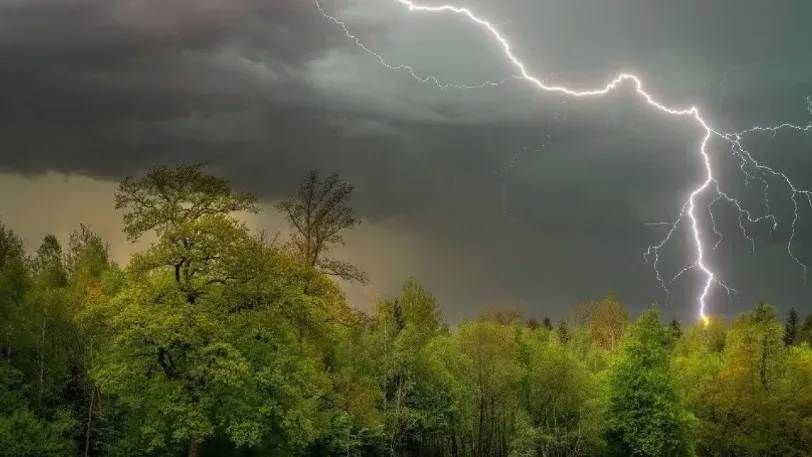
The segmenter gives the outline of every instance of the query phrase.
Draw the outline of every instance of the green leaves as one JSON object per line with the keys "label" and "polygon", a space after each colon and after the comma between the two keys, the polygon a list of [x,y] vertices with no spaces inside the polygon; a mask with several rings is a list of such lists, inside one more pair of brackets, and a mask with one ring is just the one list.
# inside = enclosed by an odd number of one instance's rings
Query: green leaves
{"label": "green leaves", "polygon": [[612,366],[609,381],[609,400],[605,430],[608,444],[614,455],[623,456],[694,456],[694,442],[693,431],[696,421],[684,406],[669,368],[669,351],[670,337],[659,321],[659,311],[653,307],[640,316],[621,345],[620,353]]}
{"label": "green leaves", "polygon": [[774,457],[812,455],[812,316],[802,321],[793,313],[785,326],[778,322],[776,309],[764,303],[729,324],[715,316],[705,325],[661,324],[657,309],[644,312],[633,326],[616,293],[580,305],[554,328],[549,319],[525,324],[521,310],[491,310],[450,330],[436,297],[412,279],[404,282],[398,297],[378,299],[370,316],[351,309],[339,284],[331,278],[360,279],[354,266],[324,255],[330,247],[342,243],[341,234],[358,223],[347,203],[353,188],[333,174],[322,180],[315,172],[307,176],[297,198],[278,205],[297,231],[290,246],[278,246],[249,231],[237,213],[257,210],[254,196],[234,191],[226,180],[205,175],[200,164],[156,168],[141,179],[125,178],[116,195],[117,207],[123,210],[126,233],[133,240],[154,231],[153,243],[122,268],[111,262],[107,244],[85,225],[72,232],[65,252],[54,236],[46,236],[35,255],[26,258],[21,239],[0,225],[0,456],[174,456],[188,454],[242,456],[492,457],[757,455]]}
{"label": "green leaves", "polygon": [[[261,300],[253,307],[234,311],[224,299],[235,296],[228,290],[241,288],[242,284],[220,285],[221,291],[204,295],[194,304],[188,303],[184,292],[178,289],[171,275],[155,273],[135,278],[110,302],[111,311],[99,310],[109,315],[108,346],[99,356],[94,375],[103,391],[114,396],[143,422],[149,424],[154,443],[185,442],[193,438],[202,439],[217,433],[226,433],[236,445],[258,445],[266,439],[269,432],[276,433],[289,444],[301,441],[301,434],[310,435],[312,415],[301,410],[316,411],[314,396],[320,383],[318,379],[317,362],[310,350],[296,341],[296,328],[285,319],[274,302]],[[275,294],[285,294],[285,290],[276,289]]]}
{"label": "green leaves", "polygon": [[45,421],[39,418],[25,407],[15,409],[6,415],[0,414],[0,457],[36,457],[44,455],[59,457],[70,457],[76,455],[76,445],[69,437],[78,424],[69,411],[58,411],[52,421]]}
{"label": "green leaves", "polygon": [[204,448],[207,438],[228,437],[234,446],[255,446],[272,444],[281,453],[299,452],[316,439],[325,423],[320,400],[329,385],[312,339],[331,317],[339,316],[341,295],[313,269],[251,234],[231,213],[255,210],[253,196],[233,192],[226,181],[201,174],[199,165],[155,169],[141,180],[125,179],[117,195],[117,206],[129,210],[124,216],[128,234],[134,239],[147,230],[154,230],[159,238],[144,252],[135,256],[114,296],[85,313],[87,320],[101,323],[100,338],[106,347],[96,353],[93,374],[101,389],[129,412],[150,449],[161,449],[194,441]]}
{"label": "green leaves", "polygon": [[201,170],[206,164],[198,164],[185,164],[174,167],[155,167],[144,177],[140,179],[128,177],[121,182],[115,196],[115,208],[128,210],[124,215],[125,232],[132,241],[136,241],[146,232],[154,230],[160,238],[171,230],[196,221],[207,216],[225,215],[241,211],[257,212],[256,198],[251,194],[233,191],[229,182],[225,179],[203,174]]}

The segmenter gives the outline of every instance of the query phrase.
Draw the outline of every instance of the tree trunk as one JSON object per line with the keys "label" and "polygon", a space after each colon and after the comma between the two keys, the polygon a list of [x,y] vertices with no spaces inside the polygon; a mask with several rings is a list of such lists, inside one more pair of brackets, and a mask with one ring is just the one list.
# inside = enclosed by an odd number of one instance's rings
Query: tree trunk
{"label": "tree trunk", "polygon": [[483,451],[484,447],[484,443],[485,405],[485,400],[484,395],[480,392],[479,411],[479,424],[477,432],[476,443],[476,449],[475,454],[479,457],[484,457]]}
{"label": "tree trunk", "polygon": [[762,347],[761,362],[759,370],[760,379],[763,389],[767,391],[767,365],[768,353],[767,355],[768,346],[766,336],[762,340]]}
{"label": "tree trunk", "polygon": [[88,413],[88,418],[86,431],[85,444],[84,456],[88,457],[89,453],[90,442],[92,419],[92,412],[94,404],[95,394],[95,390],[91,389],[91,396],[89,408]]}
{"label": "tree trunk", "polygon": [[200,457],[201,449],[201,443],[198,439],[194,438],[193,437],[190,441],[189,448],[188,457]]}
{"label": "tree trunk", "polygon": [[41,328],[41,341],[39,371],[39,379],[38,402],[38,407],[41,407],[44,385],[44,355],[45,349],[46,327],[46,322],[44,319]]}

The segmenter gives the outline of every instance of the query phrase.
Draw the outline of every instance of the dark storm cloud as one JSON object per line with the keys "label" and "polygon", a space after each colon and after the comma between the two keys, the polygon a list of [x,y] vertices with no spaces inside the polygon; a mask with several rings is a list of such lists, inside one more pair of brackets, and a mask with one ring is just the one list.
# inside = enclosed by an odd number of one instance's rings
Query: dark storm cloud
{"label": "dark storm cloud", "polygon": [[[518,82],[485,91],[441,91],[380,67],[357,48],[307,0],[0,0],[0,147],[0,169],[31,174],[54,170],[115,179],[155,164],[187,160],[210,160],[216,170],[267,199],[288,195],[304,170],[314,167],[337,171],[358,186],[357,205],[373,222],[402,214],[433,257],[420,260],[416,276],[439,293],[453,319],[472,314],[465,307],[509,301],[561,318],[567,305],[616,287],[638,308],[658,298],[652,271],[641,264],[641,252],[665,233],[644,223],[673,219],[703,172],[696,150],[700,132],[689,123],[656,116],[626,90],[605,100],[566,101],[536,94]],[[808,120],[804,98],[812,92],[811,28],[807,26],[809,2],[793,0],[772,8],[760,1],[639,1],[479,2],[472,5],[500,21],[531,70],[574,85],[601,82],[618,70],[640,70],[652,91],[681,106],[697,102],[722,129],[739,129],[754,123]],[[451,17],[435,18],[396,10],[401,21],[376,12],[381,2],[324,2],[331,14],[366,5],[372,13],[351,23],[369,45],[396,61],[403,54],[421,75],[435,72],[470,83],[503,77],[513,70],[477,30]],[[753,294],[789,300],[810,297],[794,285],[778,290],[756,272],[760,262],[784,262],[763,276],[784,278],[794,265],[785,254],[789,233],[784,222],[772,237],[764,227],[752,227],[762,247],[752,256],[732,214],[721,205],[719,228],[731,236],[712,255],[735,285],[754,283]],[[810,150],[808,137],[752,139],[758,158],[812,187],[812,162],[799,154]],[[721,179],[736,194],[757,202],[760,187],[737,188],[740,176],[732,174]],[[774,182],[773,208],[786,217],[794,209]],[[722,144],[714,144],[714,155],[727,170],[739,165]],[[675,300],[688,305],[676,315],[692,314],[690,283]],[[672,270],[687,259],[674,249],[664,264]]]}
{"label": "dark storm cloud", "polygon": [[30,2],[0,2],[0,82],[6,89],[0,95],[0,120],[8,130],[33,129],[40,127],[95,130],[118,122],[172,119],[193,113],[216,114],[244,110],[254,97],[262,97],[271,86],[290,82],[300,67],[335,42],[335,31],[324,27],[323,19],[314,15],[312,6],[302,1],[216,0],[127,1],[123,0],[37,0]]}
{"label": "dark storm cloud", "polygon": [[312,53],[321,51],[332,34],[313,13],[309,3],[293,0],[270,2],[251,0],[144,0],[136,2],[124,0],[33,0],[0,3],[0,12],[3,18],[1,32],[4,56],[13,57],[29,62],[43,60],[46,65],[53,63],[106,67],[117,62],[153,52],[168,52],[174,50],[208,50],[219,44],[230,43],[245,44],[247,48],[264,51],[278,60],[294,63],[312,57]]}
{"label": "dark storm cloud", "polygon": [[[214,145],[203,129],[178,134],[158,124],[192,118],[224,120],[229,117],[240,118],[257,127],[251,135],[283,123],[288,132],[293,124],[307,126],[324,114],[304,111],[272,94],[307,90],[295,79],[302,66],[331,46],[345,46],[309,3],[300,1],[218,0],[129,1],[121,0],[36,0],[23,2],[0,2],[0,85],[7,89],[0,92],[0,147],[3,151],[0,168],[32,172],[54,169],[114,177],[162,160],[177,160],[232,153],[238,156],[247,150],[260,157],[275,146],[223,135]],[[271,98],[280,104],[262,103]]]}

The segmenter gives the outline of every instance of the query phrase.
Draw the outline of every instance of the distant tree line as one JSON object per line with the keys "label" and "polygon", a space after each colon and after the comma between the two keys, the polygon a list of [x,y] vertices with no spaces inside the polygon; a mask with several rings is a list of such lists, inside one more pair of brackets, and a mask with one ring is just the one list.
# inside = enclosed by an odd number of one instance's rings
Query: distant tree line
{"label": "distant tree line", "polygon": [[143,177],[123,179],[115,195],[115,207],[123,212],[125,234],[134,242],[149,232],[157,240],[123,266],[111,262],[108,245],[88,226],[79,226],[64,248],[52,234],[45,237],[36,253],[28,255],[19,236],[0,224],[0,456],[420,456],[424,457],[705,456],[812,456],[812,315],[801,319],[793,309],[782,323],[774,306],[764,303],[728,322],[719,317],[684,327],[678,320],[663,323],[655,305],[631,322],[618,293],[576,305],[561,322],[531,318],[514,309],[490,309],[450,330],[435,297],[413,280],[405,281],[398,296],[379,298],[368,314],[351,308],[335,278],[364,282],[369,276],[350,263],[330,256],[330,248],[343,243],[342,234],[360,223],[349,203],[354,188],[333,174],[325,177],[314,171],[305,177],[296,196],[277,205],[293,229],[291,238],[280,242],[249,230],[237,214],[259,210],[255,196],[234,190],[227,180],[205,174],[201,164],[155,168]]}

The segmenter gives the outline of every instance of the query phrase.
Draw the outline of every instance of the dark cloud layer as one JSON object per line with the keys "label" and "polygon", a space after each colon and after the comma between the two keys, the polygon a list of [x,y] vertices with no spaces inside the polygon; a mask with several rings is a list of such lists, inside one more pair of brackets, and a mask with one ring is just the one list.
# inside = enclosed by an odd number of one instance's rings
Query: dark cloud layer
{"label": "dark cloud layer", "polygon": [[[520,304],[535,313],[560,317],[571,303],[615,288],[628,298],[634,310],[663,297],[649,266],[642,265],[642,251],[665,233],[644,223],[673,219],[690,188],[703,178],[696,150],[699,131],[690,124],[655,115],[625,90],[601,100],[568,100],[536,93],[516,82],[483,91],[443,91],[380,67],[306,0],[0,0],[0,170],[30,175],[52,170],[115,180],[153,165],[182,160],[210,160],[215,169],[268,200],[290,194],[302,172],[313,167],[335,170],[358,185],[358,209],[374,223],[399,217],[427,254],[415,262],[412,273],[439,294],[455,320],[486,304]],[[477,0],[470,5],[496,19],[513,39],[516,50],[538,74],[575,85],[601,82],[618,70],[639,70],[664,100],[699,104],[721,129],[738,129],[754,123],[807,122],[805,97],[812,93],[810,3],[802,0],[785,1],[775,7],[756,0],[685,1],[593,0],[550,2]],[[394,5],[350,0],[324,3],[330,14],[345,14],[354,32],[393,61],[405,54],[418,72],[439,74],[470,83],[503,77],[511,72],[497,48],[488,44],[477,30],[455,18],[408,14]],[[730,313],[762,297],[804,308],[812,297],[786,250],[793,207],[779,180],[771,183],[770,200],[782,223],[772,234],[766,226],[751,227],[760,242],[753,254],[730,209],[718,204],[718,229],[728,236],[710,259],[728,281],[747,293],[742,300],[718,300],[715,308]],[[748,139],[755,156],[812,189],[812,140],[806,134]],[[714,160],[726,171],[719,180],[753,212],[761,210],[759,183],[742,186],[736,160],[721,143],[714,145]],[[670,313],[687,318],[693,315],[691,296],[697,285],[689,280],[676,286]],[[812,263],[812,210],[800,208],[806,218],[796,227],[798,255]],[[674,272],[683,259],[676,243],[663,263]],[[387,287],[403,278],[376,278]],[[682,231],[674,242],[686,242]]]}

